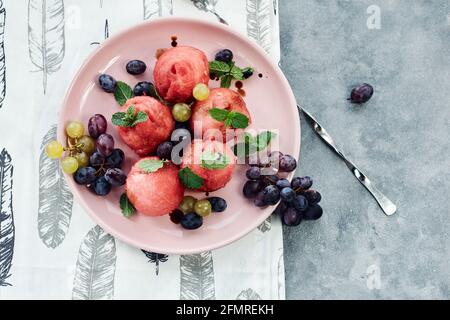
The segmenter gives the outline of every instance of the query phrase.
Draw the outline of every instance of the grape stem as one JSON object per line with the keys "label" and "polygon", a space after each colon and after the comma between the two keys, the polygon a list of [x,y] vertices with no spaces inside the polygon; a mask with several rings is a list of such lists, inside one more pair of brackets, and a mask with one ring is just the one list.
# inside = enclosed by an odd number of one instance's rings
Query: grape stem
{"label": "grape stem", "polygon": [[97,176],[101,173],[104,173],[102,174],[106,173],[106,170],[103,163],[101,166],[100,164],[100,168],[95,172],[96,177]]}
{"label": "grape stem", "polygon": [[82,148],[84,147],[84,143],[78,143],[78,140],[76,139],[73,140],[69,138],[67,138],[67,143],[68,147],[66,147],[65,146],[64,151],[69,152],[69,156],[72,156],[77,153],[81,153],[82,152],[81,149]]}

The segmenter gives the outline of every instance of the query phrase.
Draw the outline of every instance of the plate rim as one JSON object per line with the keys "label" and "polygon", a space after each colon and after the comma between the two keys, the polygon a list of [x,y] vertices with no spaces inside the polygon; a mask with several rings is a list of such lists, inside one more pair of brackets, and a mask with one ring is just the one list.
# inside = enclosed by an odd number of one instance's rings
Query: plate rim
{"label": "plate rim", "polygon": [[[71,93],[78,80],[92,60],[99,54],[102,49],[119,38],[129,33],[146,25],[150,25],[169,23],[182,23],[201,24],[224,31],[243,41],[271,64],[278,77],[282,80],[283,84],[288,90],[291,107],[295,109],[296,121],[297,125],[295,129],[295,158],[299,164],[301,145],[301,123],[296,100],[294,93],[290,84],[283,72],[279,66],[279,62],[273,60],[271,56],[267,53],[256,43],[241,33],[229,26],[218,23],[196,18],[170,16],[172,17],[160,17],[156,19],[143,21],[135,24],[122,30],[105,40],[94,50],[86,57],[71,80],[70,84],[66,90],[62,105],[59,111],[57,126],[57,138],[60,142],[65,140],[64,128],[61,124],[65,123],[64,114],[64,109],[68,104]],[[92,220],[108,233],[127,244],[136,248],[152,252],[158,252],[171,255],[182,255],[195,254],[208,251],[216,250],[231,244],[244,237],[253,231],[271,215],[273,210],[265,210],[261,215],[261,222],[254,226],[242,228],[242,230],[221,241],[206,245],[200,249],[173,249],[168,250],[154,247],[150,244],[146,244],[143,248],[141,244],[105,223],[93,213],[88,204],[83,198],[78,190],[74,188],[74,182],[68,174],[63,173],[70,190],[79,204]],[[288,179],[291,179],[295,172],[289,174]]]}

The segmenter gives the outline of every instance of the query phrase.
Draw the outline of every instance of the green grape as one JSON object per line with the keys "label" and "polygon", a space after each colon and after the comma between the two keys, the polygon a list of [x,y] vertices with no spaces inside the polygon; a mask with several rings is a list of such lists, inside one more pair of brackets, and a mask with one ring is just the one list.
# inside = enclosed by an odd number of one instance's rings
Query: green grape
{"label": "green grape", "polygon": [[83,136],[84,132],[84,125],[80,122],[76,121],[72,121],[67,125],[66,130],[67,135],[71,138],[80,138]]}
{"label": "green grape", "polygon": [[188,213],[194,212],[194,207],[197,201],[198,200],[191,196],[185,196],[179,206],[180,210],[187,214]]}
{"label": "green grape", "polygon": [[52,141],[46,145],[46,153],[49,158],[53,159],[57,159],[61,158],[64,152],[64,147],[57,141]]}
{"label": "green grape", "polygon": [[78,143],[81,145],[80,150],[84,152],[89,155],[91,155],[95,150],[95,143],[94,139],[89,136],[84,136],[78,140]]}
{"label": "green grape", "polygon": [[195,86],[193,90],[193,95],[196,100],[201,101],[207,100],[209,96],[210,92],[210,91],[207,85],[200,83]]}
{"label": "green grape", "polygon": [[78,169],[78,162],[76,158],[72,157],[65,157],[61,162],[62,169],[65,173],[70,174],[71,174],[75,173]]}
{"label": "green grape", "polygon": [[191,110],[190,106],[184,103],[177,103],[179,104],[175,104],[172,110],[172,114],[175,120],[179,122],[185,122],[189,120],[191,116]]}
{"label": "green grape", "polygon": [[89,156],[87,153],[83,152],[79,153],[78,153],[73,157],[77,160],[78,164],[78,168],[88,167],[87,166],[89,165]]}
{"label": "green grape", "polygon": [[212,208],[211,203],[207,200],[200,200],[195,203],[194,209],[197,214],[203,217],[205,217],[211,214],[212,210]]}

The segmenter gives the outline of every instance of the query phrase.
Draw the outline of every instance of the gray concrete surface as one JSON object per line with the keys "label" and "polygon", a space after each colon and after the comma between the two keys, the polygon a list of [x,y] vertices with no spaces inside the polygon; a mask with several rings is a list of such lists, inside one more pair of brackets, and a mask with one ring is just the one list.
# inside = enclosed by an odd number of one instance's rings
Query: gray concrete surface
{"label": "gray concrete surface", "polygon": [[[344,164],[313,133],[302,119],[302,148],[300,174],[312,176],[315,180],[315,186],[323,195],[324,216],[321,221],[305,223],[298,227],[284,229],[287,299],[450,299],[450,202],[450,20],[450,6],[447,0],[424,1],[388,0],[367,1],[309,0],[280,0],[283,68],[299,101],[318,118],[347,153],[398,206],[398,213],[392,217],[386,217],[368,193],[349,172]],[[370,82],[375,88],[374,98],[364,106],[353,106],[346,101],[350,88],[358,82]],[[367,7],[378,4],[381,14],[381,29],[367,29]]]}

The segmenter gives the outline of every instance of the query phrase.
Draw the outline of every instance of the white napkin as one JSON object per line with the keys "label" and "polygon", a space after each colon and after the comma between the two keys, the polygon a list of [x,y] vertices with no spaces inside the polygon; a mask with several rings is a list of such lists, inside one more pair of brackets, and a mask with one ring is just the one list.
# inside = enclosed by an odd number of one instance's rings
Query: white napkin
{"label": "white napkin", "polygon": [[[69,83],[85,58],[105,37],[105,21],[111,35],[143,20],[172,14],[215,20],[213,15],[200,11],[187,0],[130,0],[126,1],[104,0],[54,0],[0,1],[0,160],[1,207],[0,222],[0,299],[285,299],[282,231],[278,218],[269,221],[246,237],[222,249],[197,255],[183,256],[169,256],[142,252],[115,239],[93,223],[80,206],[75,202],[55,163],[47,160],[42,152],[44,142],[54,138],[57,115]],[[276,0],[210,0],[220,14],[235,28],[257,40],[278,62],[280,46]]]}

